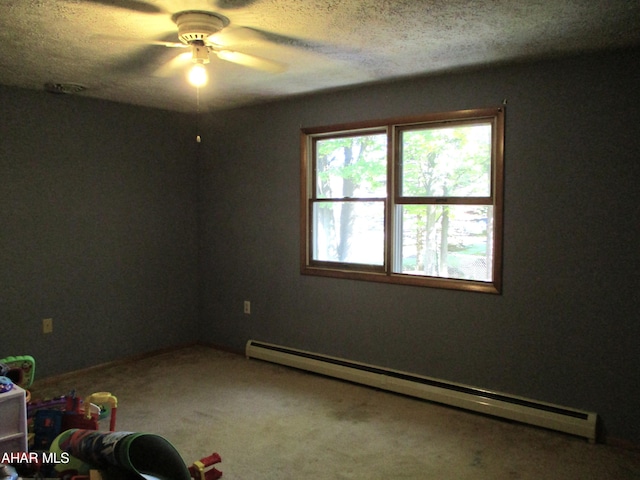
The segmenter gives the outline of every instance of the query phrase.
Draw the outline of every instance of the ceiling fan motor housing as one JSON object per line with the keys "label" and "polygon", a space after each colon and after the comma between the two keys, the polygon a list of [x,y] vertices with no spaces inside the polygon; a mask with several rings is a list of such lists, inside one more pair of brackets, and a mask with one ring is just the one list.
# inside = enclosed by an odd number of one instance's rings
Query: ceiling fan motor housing
{"label": "ceiling fan motor housing", "polygon": [[178,36],[181,42],[188,45],[197,42],[206,42],[209,37],[223,29],[228,24],[228,20],[218,15],[208,12],[194,11],[180,12],[175,17],[175,21],[178,27]]}

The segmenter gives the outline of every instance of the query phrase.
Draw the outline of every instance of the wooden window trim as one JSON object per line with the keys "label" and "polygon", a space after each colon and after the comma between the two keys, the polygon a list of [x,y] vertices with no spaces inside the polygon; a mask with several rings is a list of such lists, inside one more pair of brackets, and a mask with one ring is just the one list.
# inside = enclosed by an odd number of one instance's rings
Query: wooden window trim
{"label": "wooden window trim", "polygon": [[[300,256],[301,274],[395,284],[498,294],[502,292],[502,281],[504,162],[504,135],[505,107],[496,107],[429,114],[313,127],[302,127],[300,134],[300,177],[301,181],[300,236],[301,241]],[[404,130],[430,124],[466,124],[489,119],[492,126],[492,165],[490,197],[404,197],[396,194],[399,171],[398,161],[388,161],[387,187],[388,194],[385,211],[385,254],[386,271],[375,266],[348,264],[336,262],[311,261],[310,223],[315,192],[315,155],[313,138],[324,137],[353,136],[365,133],[387,132],[388,158],[397,159],[398,147],[396,140],[398,129]],[[494,219],[492,281],[488,282],[416,275],[392,272],[390,267],[393,247],[392,222],[393,209],[402,204],[469,205],[492,205]],[[333,199],[320,199],[328,201]]]}

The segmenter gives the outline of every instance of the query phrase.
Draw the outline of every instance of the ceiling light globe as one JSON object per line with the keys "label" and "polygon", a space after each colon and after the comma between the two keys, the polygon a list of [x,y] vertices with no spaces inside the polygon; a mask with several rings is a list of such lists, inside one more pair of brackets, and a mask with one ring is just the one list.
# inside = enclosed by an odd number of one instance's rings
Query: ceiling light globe
{"label": "ceiling light globe", "polygon": [[188,79],[189,83],[195,87],[201,87],[206,85],[208,81],[208,74],[206,69],[203,64],[197,63],[191,67],[188,73]]}

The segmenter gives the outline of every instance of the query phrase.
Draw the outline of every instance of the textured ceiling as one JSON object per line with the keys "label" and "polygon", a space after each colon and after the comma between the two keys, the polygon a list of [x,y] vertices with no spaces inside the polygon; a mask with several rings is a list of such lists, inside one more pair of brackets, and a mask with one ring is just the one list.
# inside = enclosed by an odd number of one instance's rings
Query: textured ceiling
{"label": "textured ceiling", "polygon": [[[0,84],[43,90],[44,83],[78,84],[87,88],[78,95],[178,111],[213,110],[238,106],[302,93],[476,66],[636,45],[640,45],[640,0],[237,0],[0,0]],[[186,67],[170,71],[160,68],[183,50],[149,43],[153,41],[177,42],[177,27],[171,15],[188,9],[220,13],[230,21],[218,39],[238,51],[279,62],[287,68],[278,73],[257,70],[212,57],[209,67],[210,83],[197,93],[185,80]]]}

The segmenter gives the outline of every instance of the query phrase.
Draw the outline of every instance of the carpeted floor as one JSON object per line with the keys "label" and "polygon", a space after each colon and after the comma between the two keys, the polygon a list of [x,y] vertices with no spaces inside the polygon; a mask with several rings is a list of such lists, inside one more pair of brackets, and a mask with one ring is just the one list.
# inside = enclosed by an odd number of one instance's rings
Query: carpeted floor
{"label": "carpeted floor", "polygon": [[74,390],[82,397],[94,392],[109,391],[118,397],[117,430],[153,433],[163,436],[175,446],[187,464],[216,451],[222,456],[223,480],[428,479],[452,479],[613,480],[640,479],[640,452],[600,444],[592,445],[580,438],[487,417],[242,357],[203,346],[196,346],[120,364],[109,365],[50,379],[37,380],[31,389],[33,398],[52,398]]}

